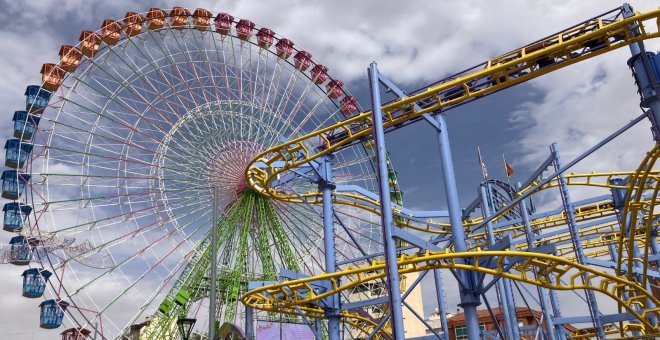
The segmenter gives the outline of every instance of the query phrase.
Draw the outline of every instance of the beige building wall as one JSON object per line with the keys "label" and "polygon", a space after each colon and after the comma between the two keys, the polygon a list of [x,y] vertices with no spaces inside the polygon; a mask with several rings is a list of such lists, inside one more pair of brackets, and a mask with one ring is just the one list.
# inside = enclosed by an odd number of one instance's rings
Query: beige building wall
{"label": "beige building wall", "polygon": [[[426,326],[405,306],[403,306],[404,332],[406,338],[410,338],[428,335],[426,332]],[[414,309],[417,314],[424,318],[423,299],[421,284],[418,284],[408,296],[405,301],[410,307]],[[413,273],[405,274],[405,286],[406,290],[418,277],[420,273],[414,272]]]}

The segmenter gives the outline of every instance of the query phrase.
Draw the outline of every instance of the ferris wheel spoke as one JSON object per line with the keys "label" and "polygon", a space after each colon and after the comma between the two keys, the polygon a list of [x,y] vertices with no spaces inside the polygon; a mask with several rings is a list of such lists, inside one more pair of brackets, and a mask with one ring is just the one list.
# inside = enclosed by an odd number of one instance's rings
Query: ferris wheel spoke
{"label": "ferris wheel spoke", "polygon": [[[277,214],[282,226],[275,227],[273,231],[280,231],[280,234],[289,235],[290,248],[296,253],[296,258],[303,259],[307,257],[300,253],[301,249],[296,245],[301,244],[313,245],[314,251],[318,252],[321,257],[324,253],[324,249],[317,242],[322,239],[322,234],[315,231],[318,230],[323,230],[322,224],[318,223],[318,219],[312,218],[319,215],[315,211],[311,212],[303,210],[307,208],[291,205],[284,209],[279,209]],[[312,256],[312,262],[319,268],[324,268],[324,265],[321,264],[316,257]],[[308,271],[315,272],[314,268],[310,267],[307,262],[303,262]],[[294,213],[284,213],[283,210],[289,210]],[[307,239],[301,239],[300,235],[304,235]],[[283,249],[283,253],[288,253],[287,249]],[[286,225],[286,229],[281,227]],[[288,245],[285,241],[283,245]],[[279,204],[275,203],[279,206],[284,203]],[[282,239],[281,235],[278,239]]]}
{"label": "ferris wheel spoke", "polygon": [[[112,273],[115,269],[120,268],[124,265],[140,256],[140,260],[144,259],[143,256],[146,250],[153,249],[162,242],[169,241],[168,237],[173,235],[178,230],[172,229],[152,242],[148,244],[143,248],[133,253],[128,256],[114,267],[105,271],[92,280],[84,284],[74,291],[72,295],[75,295],[79,292],[103,277]],[[169,251],[162,257],[157,259],[156,263],[154,265],[150,265],[148,271],[141,275],[139,279],[143,278],[146,274],[150,272],[159,264],[176,250],[187,242],[189,238],[195,233],[191,233],[188,237],[181,240]],[[196,218],[189,222],[191,224],[196,222]],[[202,230],[201,225],[196,231]],[[203,215],[199,215],[197,218],[202,218]],[[208,222],[208,218],[207,216],[206,222]]]}

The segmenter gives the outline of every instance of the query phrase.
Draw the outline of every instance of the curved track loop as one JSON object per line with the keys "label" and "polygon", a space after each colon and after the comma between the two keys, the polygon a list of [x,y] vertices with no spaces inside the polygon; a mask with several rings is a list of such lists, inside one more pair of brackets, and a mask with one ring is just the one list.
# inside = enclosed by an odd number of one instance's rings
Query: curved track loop
{"label": "curved track loop", "polygon": [[[624,276],[629,280],[636,280],[642,287],[646,287],[649,282],[648,272],[651,237],[644,237],[640,248],[638,235],[651,235],[653,227],[657,225],[657,216],[654,209],[658,203],[658,193],[660,189],[660,182],[652,169],[660,155],[660,144],[656,144],[654,148],[648,152],[635,174],[628,179],[628,189],[626,197],[626,204],[622,216],[622,227],[618,237],[618,251],[617,274]],[[636,266],[642,266],[642,275],[636,275],[633,270],[625,270]],[[642,195],[651,191],[651,195]]]}
{"label": "curved track loop", "polygon": [[[557,256],[517,251],[488,251],[453,253],[448,251],[427,253],[399,257],[398,261],[400,274],[437,269],[455,269],[468,270],[501,278],[506,278],[551,289],[560,290],[589,289],[607,295],[622,306],[638,320],[643,327],[642,331],[646,334],[660,334],[660,328],[652,326],[647,319],[652,314],[660,317],[660,308],[646,308],[650,302],[657,306],[660,302],[651,294],[636,283],[623,278],[608,274]],[[354,268],[349,267],[340,272],[284,282],[255,289],[245,294],[242,298],[243,303],[255,309],[274,311],[292,310],[296,305],[314,309],[310,305],[324,298],[358,285],[385,277],[385,262],[375,260],[372,265]],[[316,293],[312,283],[329,282],[334,289],[320,293]],[[456,259],[472,259],[473,264],[458,264]],[[583,285],[579,280],[582,274],[586,274],[587,280]],[[513,264],[514,273],[505,265],[506,261]],[[631,296],[626,300],[620,298],[625,291]],[[563,279],[567,280],[569,285],[557,284]],[[322,317],[322,315],[310,314],[309,317]],[[533,274],[536,270],[538,274],[537,279]]]}
{"label": "curved track loop", "polygon": [[[632,17],[605,23],[601,20],[587,22],[584,26],[575,27],[536,43],[505,54],[487,62],[485,68],[429,88],[417,94],[387,104],[382,107],[384,118],[384,128],[391,128],[420,118],[423,114],[445,110],[457,105],[521,83],[559,69],[628,45],[634,42],[660,37],[659,32],[649,33],[644,30],[644,21],[653,21],[657,28],[656,20],[660,19],[660,9],[642,13],[637,13]],[[246,179],[251,187],[263,195],[280,200],[295,202],[302,202],[301,197],[294,193],[271,187],[271,182],[286,171],[305,164],[320,157],[367,138],[371,135],[371,111],[365,111],[356,116],[266,150],[253,159],[251,165],[246,170]],[[539,60],[550,58],[556,62],[548,66],[539,66]],[[628,28],[634,24],[639,25],[640,33],[632,36]],[[459,91],[457,96],[440,96],[446,92],[455,89]],[[596,49],[588,47],[595,41],[602,41],[604,45]],[[530,53],[531,48],[539,44],[546,46]],[[266,165],[267,170],[254,166],[258,161]],[[318,145],[319,140],[322,146],[316,149],[310,149],[307,145]],[[317,192],[306,194],[310,196],[318,196]],[[572,53],[579,53],[578,57],[572,57]],[[415,108],[416,103],[421,109]]]}

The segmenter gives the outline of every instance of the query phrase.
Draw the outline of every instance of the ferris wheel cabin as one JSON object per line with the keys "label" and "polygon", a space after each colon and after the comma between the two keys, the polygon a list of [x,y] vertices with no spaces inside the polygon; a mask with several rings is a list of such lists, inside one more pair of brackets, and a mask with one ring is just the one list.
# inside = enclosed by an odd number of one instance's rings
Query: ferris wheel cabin
{"label": "ferris wheel cabin", "polygon": [[209,28],[210,24],[210,19],[212,18],[212,14],[210,11],[203,9],[199,8],[194,11],[193,16],[193,26],[195,30],[201,31],[205,31]]}
{"label": "ferris wheel cabin", "polygon": [[125,25],[124,32],[128,37],[132,37],[140,33],[142,29],[145,18],[141,15],[135,12],[128,12],[124,19],[124,27]]}
{"label": "ferris wheel cabin", "polygon": [[180,30],[185,29],[188,22],[188,17],[190,16],[190,12],[186,9],[182,7],[175,7],[171,10],[170,15],[170,26],[175,29]]}
{"label": "ferris wheel cabin", "polygon": [[29,157],[31,153],[33,146],[31,143],[24,142],[19,139],[9,139],[5,144],[6,159],[5,164],[6,166],[11,168],[16,169],[22,168]]}
{"label": "ferris wheel cabin", "polygon": [[33,237],[29,239],[24,236],[20,235],[11,238],[9,242],[10,246],[10,263],[16,265],[28,265],[31,259],[32,255],[32,248],[37,245],[38,245],[39,241]]}
{"label": "ferris wheel cabin", "polygon": [[241,19],[237,24],[236,26],[237,36],[240,40],[246,41],[250,39],[254,33],[254,29],[255,25],[256,24],[251,21],[246,19]]}
{"label": "ferris wheel cabin", "polygon": [[62,324],[64,313],[69,305],[69,303],[62,301],[58,301],[51,299],[43,302],[38,306],[41,308],[40,315],[40,328],[51,329],[58,328]]}
{"label": "ferris wheel cabin", "polygon": [[22,140],[30,140],[39,123],[40,119],[39,117],[28,113],[27,111],[15,111],[13,118],[14,126],[14,132],[13,136]]}
{"label": "ferris wheel cabin", "polygon": [[47,63],[42,65],[41,71],[43,86],[45,89],[52,92],[58,89],[62,81],[65,74],[65,71],[57,65],[51,63]]}
{"label": "ferris wheel cabin", "polygon": [[93,57],[100,48],[101,39],[98,35],[91,31],[83,31],[79,37],[80,45],[80,50],[83,55],[89,58]]}
{"label": "ferris wheel cabin", "polygon": [[15,200],[19,198],[25,189],[26,183],[28,183],[30,179],[30,174],[19,173],[15,170],[5,170],[0,178],[2,181],[2,197],[8,199]]}
{"label": "ferris wheel cabin", "polygon": [[317,64],[312,68],[311,73],[313,82],[318,85],[322,84],[329,78],[328,73],[328,69],[325,65]]}
{"label": "ferris wheel cabin", "polygon": [[65,340],[82,340],[89,339],[89,337],[91,333],[92,332],[88,330],[83,328],[69,328],[61,333],[62,338],[60,339]]}
{"label": "ferris wheel cabin", "polygon": [[312,59],[311,61],[312,56],[310,52],[304,51],[298,51],[294,57],[295,63],[294,61],[295,68],[301,71],[303,71],[307,70],[312,63]]}
{"label": "ferris wheel cabin", "polygon": [[267,49],[273,44],[274,40],[275,33],[271,30],[267,28],[263,27],[264,28],[260,28],[256,35],[257,37],[257,41],[258,45],[262,48]]}
{"label": "ferris wheel cabin", "polygon": [[42,112],[48,103],[52,93],[37,85],[28,85],[25,92],[26,100],[26,109],[28,112],[37,114]]}
{"label": "ferris wheel cabin", "polygon": [[229,34],[231,29],[231,25],[234,19],[233,16],[230,15],[226,13],[220,13],[214,18],[216,32],[225,35]]}
{"label": "ferris wheel cabin", "polygon": [[79,65],[82,57],[82,52],[77,48],[73,46],[69,45],[62,45],[58,54],[60,57],[59,67],[65,71],[70,73],[75,71]]}
{"label": "ferris wheel cabin", "polygon": [[12,202],[4,204],[3,209],[4,217],[3,230],[11,232],[17,232],[21,231],[26,223],[28,217],[32,210],[32,207],[28,205],[17,203],[19,202]]}
{"label": "ferris wheel cabin", "polygon": [[22,296],[29,298],[39,298],[44,294],[47,282],[52,274],[49,270],[41,270],[37,268],[32,268],[24,271],[21,275],[23,278],[23,291]]}
{"label": "ferris wheel cabin", "polygon": [[156,8],[151,8],[147,14],[147,26],[149,30],[159,30],[164,27],[166,14],[162,9]]}
{"label": "ferris wheel cabin", "polygon": [[286,59],[289,58],[293,51],[293,48],[294,44],[291,40],[283,38],[276,43],[276,53],[278,57],[282,59]]}

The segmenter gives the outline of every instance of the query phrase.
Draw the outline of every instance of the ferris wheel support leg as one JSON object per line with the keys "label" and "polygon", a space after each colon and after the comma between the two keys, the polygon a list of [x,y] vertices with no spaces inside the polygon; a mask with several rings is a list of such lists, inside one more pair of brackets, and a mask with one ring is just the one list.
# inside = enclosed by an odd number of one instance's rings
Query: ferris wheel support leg
{"label": "ferris wheel support leg", "polygon": [[[510,285],[508,290],[506,286],[509,280],[502,278],[495,284],[497,292],[500,298],[499,301],[502,312],[504,324],[506,330],[507,338],[515,340],[520,338],[519,332],[517,328],[517,321],[515,317],[515,306],[512,301]],[[491,204],[489,204],[490,198],[488,195],[489,190],[486,189],[487,183],[480,186],[480,195],[482,212],[487,219],[492,213]],[[494,235],[491,221],[486,223],[486,229],[489,245],[494,245],[496,242]]]}
{"label": "ferris wheel support leg", "polygon": [[370,88],[372,103],[372,113],[373,131],[377,160],[378,181],[379,187],[381,215],[381,223],[384,245],[385,246],[386,274],[392,329],[392,335],[395,340],[405,340],[404,333],[401,291],[399,276],[396,249],[396,241],[394,235],[388,172],[385,140],[384,136],[383,119],[381,108],[382,103],[380,98],[379,75],[376,62],[371,62],[369,69],[369,73]]}
{"label": "ferris wheel support leg", "polygon": [[[577,229],[574,213],[574,208],[568,191],[568,187],[563,173],[559,173],[557,179],[559,184],[560,192],[568,226],[570,232],[578,263],[583,264],[587,263],[587,259],[582,247],[581,237]],[[596,333],[598,339],[605,339],[605,333],[600,316],[599,308],[593,290],[585,290],[585,294]],[[553,143],[550,147],[552,155],[554,159],[554,165],[556,172],[562,168],[561,165],[560,156],[557,143]],[[586,274],[581,274],[582,282],[587,282]]]}
{"label": "ferris wheel support leg", "polygon": [[[558,326],[556,330],[553,321],[553,317],[561,317],[558,308],[552,314],[548,305],[548,300],[552,301],[552,296],[548,296],[548,292],[544,287],[537,286],[537,292],[540,304],[543,314],[547,337],[550,340],[556,340],[555,330],[557,332],[559,337],[563,338],[567,337],[563,333],[563,326]],[[522,221],[524,226],[528,248],[529,249],[536,247],[536,241],[529,219],[526,200],[522,200],[520,204]],[[521,185],[519,181],[516,186],[517,190],[521,190]],[[537,271],[534,269],[534,276],[537,277]],[[549,293],[554,295],[554,293],[551,289]]]}
{"label": "ferris wheel support leg", "polygon": [[[461,207],[459,203],[457,187],[449,141],[448,132],[445,118],[443,113],[435,114],[435,125],[432,119],[427,120],[437,129],[440,152],[443,180],[445,187],[451,231],[451,240],[454,246],[455,252],[464,252],[468,251],[465,239],[465,233],[462,221]],[[477,307],[480,303],[479,293],[476,289],[476,278],[474,273],[462,270],[457,272],[459,279],[459,293],[460,301],[459,306],[463,308],[466,324],[466,329],[469,340],[475,340],[480,339],[480,332],[477,311]],[[470,260],[462,259],[456,259],[457,263],[464,264]]]}
{"label": "ferris wheel support leg", "polygon": [[209,321],[208,319],[209,327],[209,339],[215,339],[217,302],[217,229],[219,220],[218,219],[218,198],[217,187],[212,187],[212,217],[211,240],[211,266],[210,281],[209,304]]}
{"label": "ferris wheel support leg", "polygon": [[[322,192],[323,226],[324,224],[324,245],[325,269],[327,273],[332,273],[336,272],[335,242],[335,233],[333,215],[333,208],[332,193],[336,186],[332,182],[332,155],[326,155],[322,160],[322,166],[319,181],[319,188]],[[340,307],[340,298],[339,294],[335,294],[327,298],[328,306],[325,310],[325,315],[328,320],[328,340],[340,340],[340,317],[339,313]]]}

